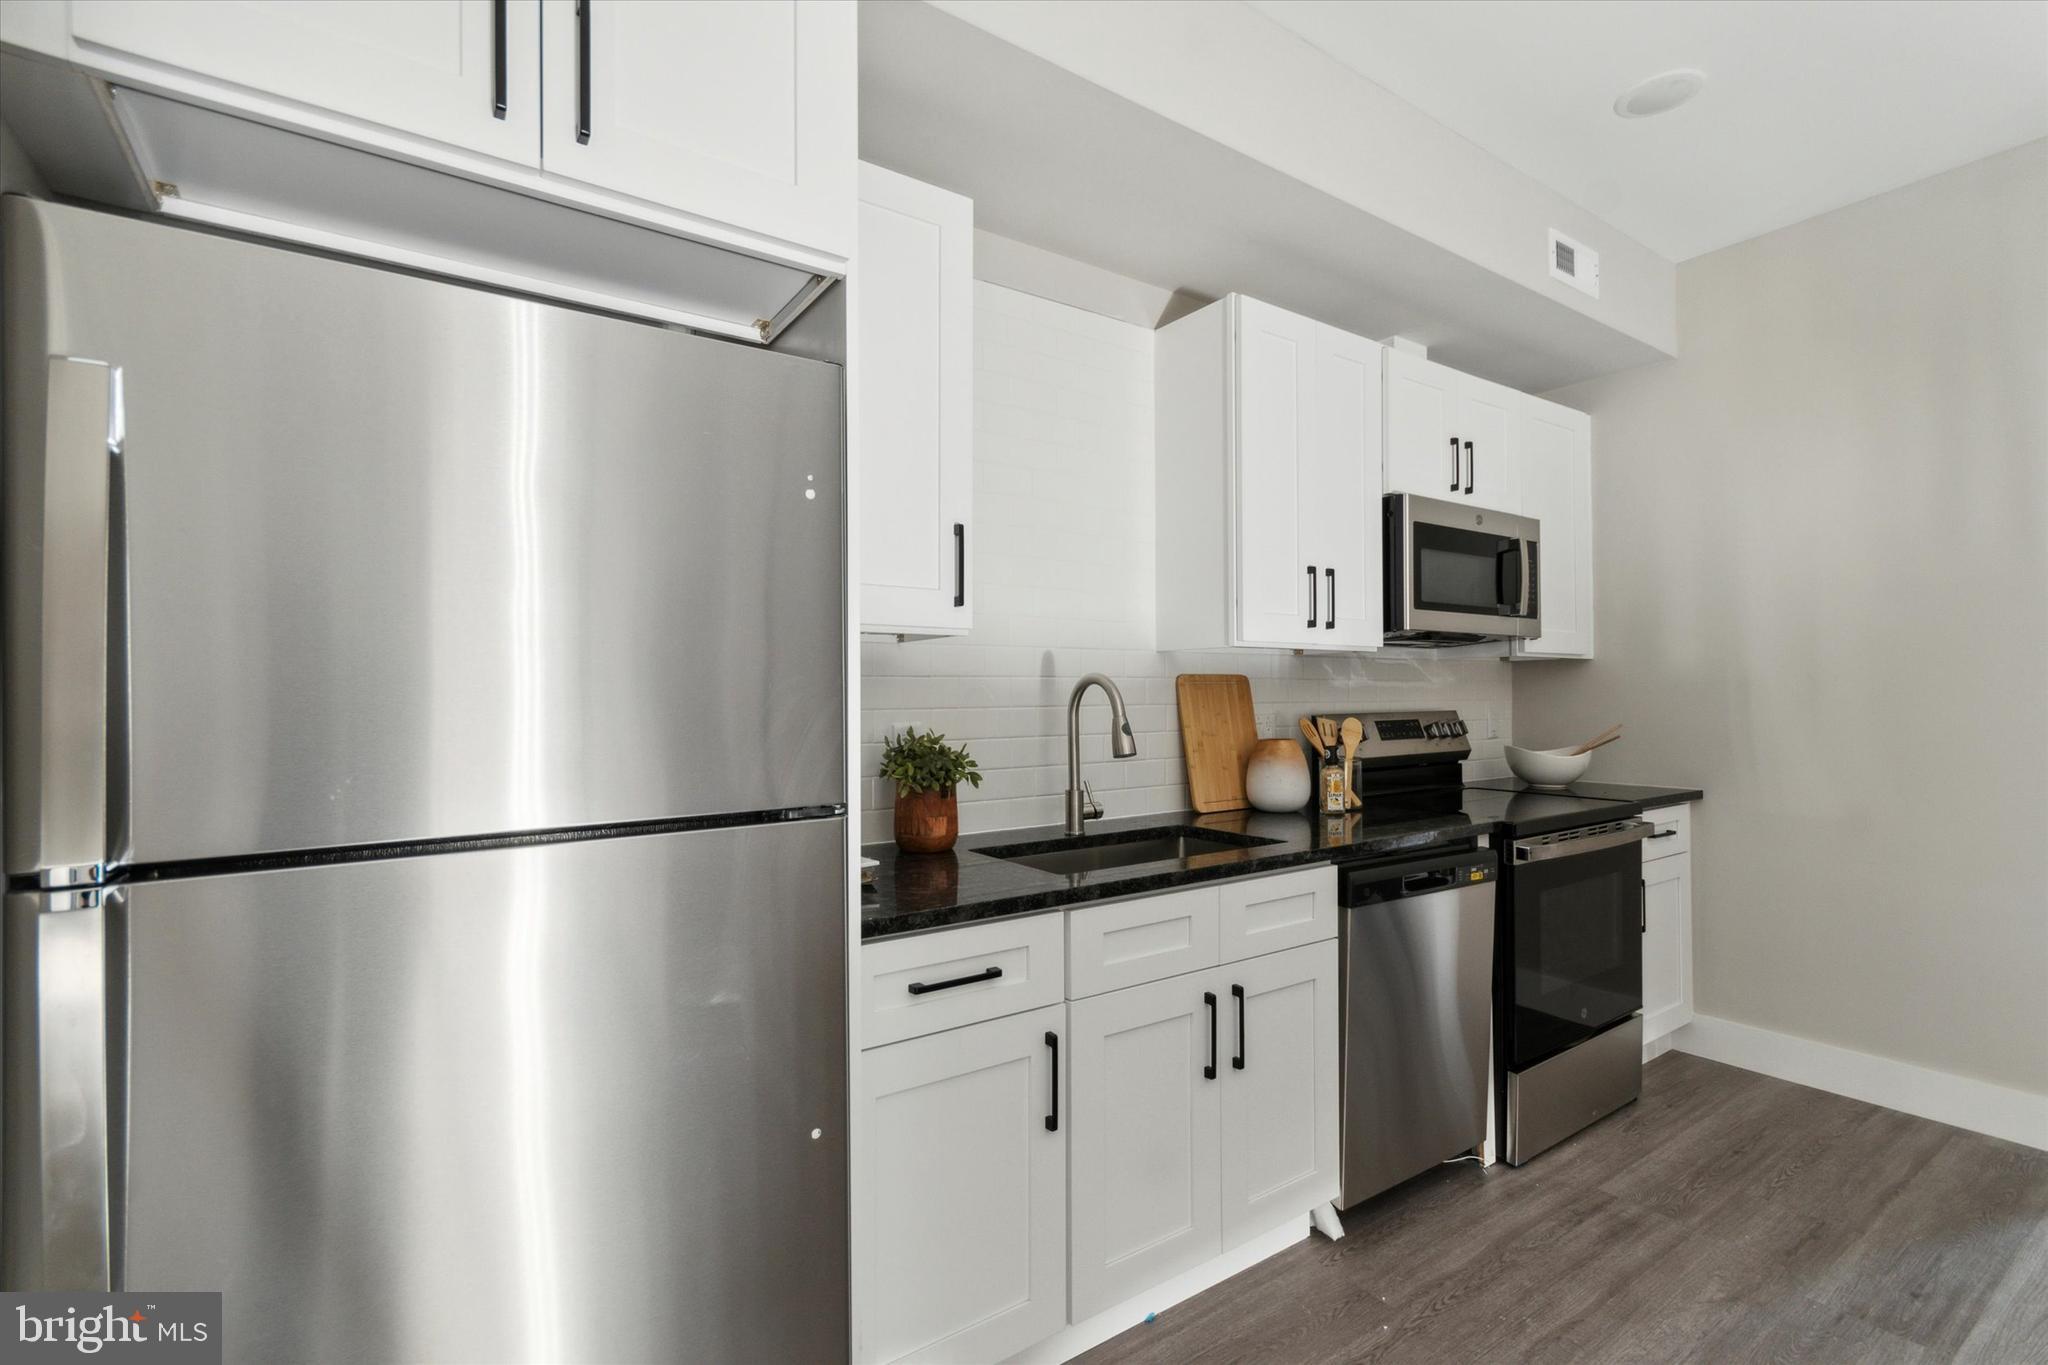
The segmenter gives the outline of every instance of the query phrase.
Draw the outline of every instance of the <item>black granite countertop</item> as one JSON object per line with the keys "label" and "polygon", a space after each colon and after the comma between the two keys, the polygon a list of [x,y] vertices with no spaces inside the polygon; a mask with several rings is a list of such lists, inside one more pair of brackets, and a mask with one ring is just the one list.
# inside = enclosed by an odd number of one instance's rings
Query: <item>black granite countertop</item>
{"label": "black granite countertop", "polygon": [[1176,859],[1077,873],[1054,873],[987,855],[982,849],[1032,846],[1032,852],[1054,851],[1071,844],[1058,826],[963,835],[953,851],[941,854],[902,854],[893,843],[867,845],[862,853],[878,861],[875,882],[862,892],[861,924],[863,940],[940,929],[990,919],[1058,910],[1091,901],[1152,893],[1214,880],[1332,861],[1376,857],[1441,846],[1496,832],[1532,835],[1702,797],[1697,789],[1578,783],[1567,793],[1538,792],[1513,779],[1498,779],[1418,800],[1368,799],[1364,809],[1341,818],[1298,812],[1166,813],[1090,822],[1089,838],[1172,827],[1216,834],[1226,839],[1271,841]]}
{"label": "black granite countertop", "polygon": [[1583,781],[1573,783],[1561,791],[1534,788],[1516,777],[1483,780],[1467,784],[1467,790],[1485,790],[1546,795],[1561,795],[1605,801],[1630,803],[1637,807],[1638,811],[1704,799],[1701,789]]}
{"label": "black granite countertop", "polygon": [[1219,879],[1353,857],[1367,857],[1435,846],[1486,831],[1460,810],[1426,813],[1398,807],[1377,810],[1371,807],[1344,817],[1323,817],[1304,812],[1274,814],[1247,810],[1212,813],[1169,813],[1089,822],[1089,837],[1171,826],[1274,841],[1176,860],[1079,873],[1057,874],[982,854],[978,849],[1044,844],[1049,852],[1068,843],[1059,826],[963,835],[953,851],[941,854],[906,854],[890,843],[865,846],[862,853],[879,861],[875,884],[862,893],[862,939],[948,927],[980,920],[1055,910],[1094,900],[1150,893]]}

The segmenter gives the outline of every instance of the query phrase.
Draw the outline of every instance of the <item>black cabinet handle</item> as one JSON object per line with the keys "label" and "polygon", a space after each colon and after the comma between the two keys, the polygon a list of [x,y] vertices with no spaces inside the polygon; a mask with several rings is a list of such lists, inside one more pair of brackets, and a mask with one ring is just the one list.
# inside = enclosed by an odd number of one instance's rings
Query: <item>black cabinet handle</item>
{"label": "black cabinet handle", "polygon": [[1449,438],[1452,457],[1452,479],[1450,485],[1450,492],[1458,493],[1460,486],[1459,471],[1460,467],[1459,458],[1459,440],[1455,435]]}
{"label": "black cabinet handle", "polygon": [[1640,888],[1639,899],[1639,933],[1647,934],[1647,882],[1645,878],[1639,884]]}
{"label": "black cabinet handle", "polygon": [[576,141],[580,144],[588,144],[591,134],[591,6],[594,0],[577,0],[576,9],[578,49],[577,66],[577,108]]}
{"label": "black cabinet handle", "polygon": [[956,577],[956,590],[953,601],[954,607],[964,607],[966,603],[965,580],[966,563],[965,548],[965,523],[954,523],[953,531],[955,541]]}
{"label": "black cabinet handle", "polygon": [[507,0],[493,0],[493,92],[492,111],[494,119],[505,120],[508,110],[508,64]]}
{"label": "black cabinet handle", "polygon": [[1476,452],[1473,442],[1468,440],[1464,444],[1466,459],[1466,478],[1463,492],[1467,495],[1471,495],[1474,490],[1474,482],[1476,475]]}
{"label": "black cabinet handle", "polygon": [[1049,1132],[1057,1132],[1059,1127],[1059,1041],[1056,1033],[1049,1031],[1044,1034],[1044,1041],[1050,1051],[1051,1061],[1051,1111],[1044,1120],[1045,1129]]}
{"label": "black cabinet handle", "polygon": [[1334,630],[1335,626],[1336,575],[1333,567],[1325,570],[1328,577],[1328,586],[1325,629]]}
{"label": "black cabinet handle", "polygon": [[1650,839],[1662,839],[1676,836],[1678,832],[1675,828],[1672,829],[1654,832],[1647,836]]}
{"label": "black cabinet handle", "polygon": [[1239,984],[1233,984],[1230,989],[1237,1005],[1238,1025],[1238,1044],[1237,1053],[1232,1060],[1233,1069],[1244,1070],[1246,1061],[1245,994],[1244,988]]}
{"label": "black cabinet handle", "polygon": [[1204,992],[1204,1001],[1209,1013],[1209,1062],[1204,1068],[1204,1079],[1214,1080],[1217,1076],[1218,1034],[1218,998],[1214,992]]}
{"label": "black cabinet handle", "polygon": [[908,992],[913,995],[918,995],[1001,978],[1003,971],[999,966],[990,966],[980,973],[933,983],[913,982],[908,985]]}
{"label": "black cabinet handle", "polygon": [[1306,624],[1310,629],[1318,626],[1319,609],[1318,604],[1318,572],[1316,566],[1310,565],[1306,568],[1311,587],[1311,605]]}

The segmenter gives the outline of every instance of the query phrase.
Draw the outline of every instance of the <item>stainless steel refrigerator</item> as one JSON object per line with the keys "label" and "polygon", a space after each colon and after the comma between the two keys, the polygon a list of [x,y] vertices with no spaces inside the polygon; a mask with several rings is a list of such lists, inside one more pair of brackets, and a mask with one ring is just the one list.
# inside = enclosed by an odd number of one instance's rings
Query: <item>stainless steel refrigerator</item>
{"label": "stainless steel refrigerator", "polygon": [[4,203],[5,923],[4,1262],[7,1287],[223,1290],[227,1355],[249,1360],[820,1360],[844,1355],[847,1341],[841,370],[835,366],[139,219],[13,198]]}

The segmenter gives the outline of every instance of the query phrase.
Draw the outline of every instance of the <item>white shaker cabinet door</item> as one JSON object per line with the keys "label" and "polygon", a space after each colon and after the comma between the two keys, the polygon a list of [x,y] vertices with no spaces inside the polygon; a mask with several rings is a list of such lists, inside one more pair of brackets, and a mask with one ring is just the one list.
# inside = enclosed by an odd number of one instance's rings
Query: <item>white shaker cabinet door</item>
{"label": "white shaker cabinet door", "polygon": [[543,0],[543,172],[842,257],[852,256],[856,191],[856,6],[836,0],[693,0],[685,4],[628,0]]}
{"label": "white shaker cabinet door", "polygon": [[1647,1042],[1663,1036],[1691,1021],[1694,1015],[1692,988],[1690,854],[1678,854],[1645,862],[1643,869],[1644,893],[1643,940],[1643,1038]]}
{"label": "white shaker cabinet door", "polygon": [[1218,1189],[1221,1017],[1217,972],[1212,969],[1070,1003],[1073,1042],[1071,1160],[1072,1321],[1078,1322],[1219,1254],[1222,1246]]}
{"label": "white shaker cabinet door", "polygon": [[1457,389],[1459,374],[1445,366],[1392,347],[1386,353],[1386,439],[1384,491],[1449,500],[1462,495],[1464,464],[1462,449],[1456,441]]}
{"label": "white shaker cabinet door", "polygon": [[862,1096],[866,1125],[864,1170],[853,1186],[863,1204],[857,1223],[868,1301],[861,1312],[863,1361],[999,1361],[1066,1324],[1066,1102],[1054,1092],[1054,1053],[1065,1048],[1065,1005],[1058,1005],[872,1049],[862,1058]]}
{"label": "white shaker cabinet door", "polygon": [[70,6],[72,34],[77,42],[530,167],[540,160],[539,0],[413,0],[409,3],[366,4],[358,0],[95,0]]}
{"label": "white shaker cabinet door", "polygon": [[1383,636],[1381,483],[1382,479],[1384,346],[1317,323],[1314,388],[1311,398],[1315,436],[1301,478],[1303,534],[1324,577],[1319,646],[1347,651],[1380,648]]}
{"label": "white shaker cabinet door", "polygon": [[1503,386],[1462,373],[1456,377],[1458,398],[1454,428],[1461,444],[1465,473],[1459,497],[1479,508],[1518,515],[1522,514],[1520,462],[1521,410],[1523,395]]}
{"label": "white shaker cabinet door", "polygon": [[1339,1193],[1338,954],[1334,939],[1231,964],[1218,970],[1225,987],[1221,1178],[1224,1245],[1231,1247],[1301,1216]]}
{"label": "white shaker cabinet door", "polygon": [[960,634],[971,627],[975,575],[970,573],[972,541],[973,364],[973,204],[967,198],[865,163],[860,168],[859,257],[851,287],[854,346],[849,360],[862,469],[860,576],[862,629],[889,634]]}
{"label": "white shaker cabinet door", "polygon": [[1538,577],[1542,634],[1535,639],[1514,641],[1514,657],[1592,657],[1594,653],[1591,455],[1591,417],[1539,398],[1521,398],[1521,515],[1539,520]]}
{"label": "white shaker cabinet door", "polygon": [[1315,384],[1318,323],[1255,300],[1238,299],[1236,347],[1236,433],[1235,494],[1237,502],[1236,587],[1240,644],[1313,646],[1323,643],[1324,565],[1315,563],[1304,533],[1304,507],[1317,499],[1314,414],[1309,401]]}

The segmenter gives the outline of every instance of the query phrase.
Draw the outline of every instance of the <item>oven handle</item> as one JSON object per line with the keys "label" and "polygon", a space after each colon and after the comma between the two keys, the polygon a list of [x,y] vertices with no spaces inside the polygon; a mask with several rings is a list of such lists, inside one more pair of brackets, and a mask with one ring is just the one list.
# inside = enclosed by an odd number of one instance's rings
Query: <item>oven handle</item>
{"label": "oven handle", "polygon": [[1513,841],[1512,858],[1516,864],[1554,860],[1611,849],[1643,840],[1655,828],[1648,821],[1634,820],[1599,833],[1555,842],[1545,838]]}

